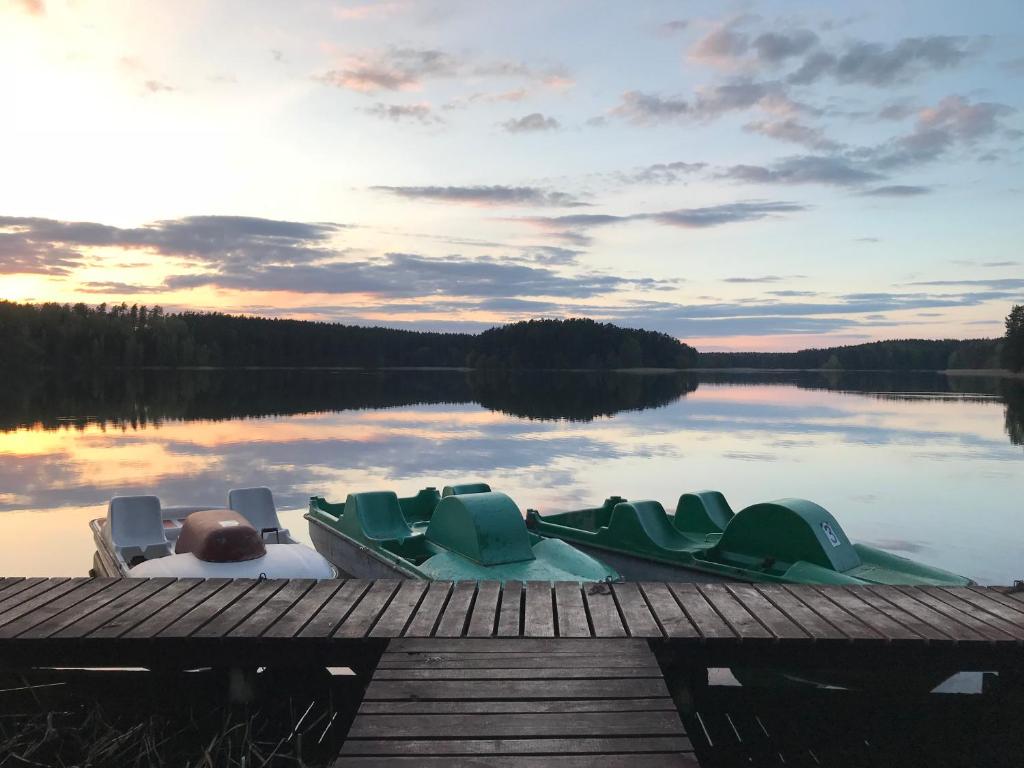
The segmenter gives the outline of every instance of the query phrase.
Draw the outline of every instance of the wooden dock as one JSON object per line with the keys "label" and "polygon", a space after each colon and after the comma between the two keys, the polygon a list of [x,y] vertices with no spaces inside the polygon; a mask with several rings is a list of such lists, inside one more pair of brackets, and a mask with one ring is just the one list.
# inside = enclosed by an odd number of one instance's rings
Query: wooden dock
{"label": "wooden dock", "polygon": [[1024,595],[994,588],[780,586],[739,584],[635,583],[614,584],[461,582],[304,580],[9,578],[0,580],[0,666],[123,665],[182,668],[213,665],[343,663],[364,648],[378,655],[391,638],[645,638],[658,647],[683,654],[693,664],[781,663],[818,666],[944,664],[964,670],[1024,667]]}
{"label": "wooden dock", "polygon": [[546,639],[393,639],[381,658],[334,768],[382,768],[386,766],[448,766],[461,762],[490,766],[590,768],[628,764],[641,768],[671,766],[698,768],[693,750],[656,660],[646,642],[636,640]]}

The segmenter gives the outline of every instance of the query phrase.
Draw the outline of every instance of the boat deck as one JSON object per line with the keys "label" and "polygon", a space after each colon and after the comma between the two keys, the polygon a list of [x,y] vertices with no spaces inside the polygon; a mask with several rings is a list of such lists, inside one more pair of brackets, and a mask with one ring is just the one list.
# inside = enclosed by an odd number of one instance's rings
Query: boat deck
{"label": "boat deck", "polygon": [[462,762],[492,766],[555,766],[587,768],[623,765],[697,767],[692,747],[649,644],[636,640],[526,639],[406,639],[391,640],[376,669],[334,768],[376,768],[380,766],[448,766]]}
{"label": "boat deck", "polygon": [[952,664],[963,670],[1024,666],[1024,594],[993,588],[780,586],[757,584],[624,583],[618,584],[456,582],[328,580],[33,578],[0,579],[0,665],[100,665],[113,663],[146,666],[336,663],[358,649],[370,649],[378,656],[390,638],[644,638],[683,652],[694,664],[781,663],[808,665]]}

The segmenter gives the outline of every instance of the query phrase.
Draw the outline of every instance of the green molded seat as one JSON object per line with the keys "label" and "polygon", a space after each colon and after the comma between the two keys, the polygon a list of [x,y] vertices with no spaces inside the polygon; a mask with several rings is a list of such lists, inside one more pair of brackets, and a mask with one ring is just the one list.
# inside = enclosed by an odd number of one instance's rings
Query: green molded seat
{"label": "green molded seat", "polygon": [[493,492],[480,492],[464,495],[449,495],[443,498],[435,510],[425,534],[428,541],[485,566],[526,561],[536,559],[531,547],[531,539],[520,510],[513,500],[503,493]]}
{"label": "green molded seat", "polygon": [[674,518],[674,527],[680,531],[700,534],[721,533],[735,515],[723,494],[717,491],[697,491],[699,492],[681,494],[677,505]]}
{"label": "green molded seat", "polygon": [[652,544],[661,549],[675,550],[691,547],[693,543],[691,539],[673,527],[672,523],[660,502],[652,500],[618,503],[612,511],[607,530],[609,540],[621,542],[624,547],[635,546],[644,551],[649,551]]}
{"label": "green molded seat", "polygon": [[456,495],[483,493],[491,492],[491,488],[487,483],[479,482],[477,483],[468,483],[445,486],[442,491],[442,497],[446,497]]}
{"label": "green molded seat", "polygon": [[346,500],[340,526],[341,531],[352,538],[362,541],[401,541],[421,534],[414,532],[405,519],[397,494],[390,491],[381,491],[350,494]]}

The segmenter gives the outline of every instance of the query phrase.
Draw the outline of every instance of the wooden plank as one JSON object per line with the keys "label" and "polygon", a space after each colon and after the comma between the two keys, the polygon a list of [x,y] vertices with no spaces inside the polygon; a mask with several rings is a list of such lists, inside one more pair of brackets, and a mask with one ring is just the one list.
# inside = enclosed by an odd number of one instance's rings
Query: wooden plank
{"label": "wooden plank", "polygon": [[280,590],[287,582],[283,580],[263,580],[256,583],[253,587],[193,633],[191,637],[204,638],[223,638],[233,629],[240,624]]}
{"label": "wooden plank", "polygon": [[707,601],[730,626],[741,641],[774,640],[774,635],[743,607],[727,589],[721,584],[696,585],[697,590],[701,592]]}
{"label": "wooden plank", "polygon": [[557,634],[561,637],[590,637],[592,633],[589,623],[580,584],[576,582],[555,582],[554,589],[557,619]]}
{"label": "wooden plank", "polygon": [[569,666],[537,668],[389,668],[377,668],[374,675],[374,680],[478,680],[567,679],[600,679],[661,677],[661,671],[652,658],[650,666],[620,667],[587,667]]}
{"label": "wooden plank", "polygon": [[30,630],[40,624],[55,620],[65,611],[71,609],[96,594],[114,586],[120,579],[107,578],[103,579],[86,579],[79,581],[75,588],[58,597],[48,600],[34,609],[0,626],[0,639],[11,638]]}
{"label": "wooden plank", "polygon": [[866,603],[877,612],[889,617],[911,630],[930,644],[953,644],[952,639],[944,633],[885,600],[869,590],[866,586],[847,586],[844,589]]}
{"label": "wooden plank", "polygon": [[583,592],[594,636],[599,638],[616,637],[626,637],[627,633],[609,584],[598,581],[598,583],[588,583],[583,586]]}
{"label": "wooden plank", "polygon": [[264,633],[263,637],[274,638],[290,638],[298,634],[326,603],[331,600],[344,584],[344,580],[325,579],[316,582],[301,598]]}
{"label": "wooden plank", "polygon": [[[201,603],[209,599],[218,591],[231,583],[231,579],[221,578],[203,580],[183,594],[178,595],[172,600],[163,602],[162,607],[148,612],[148,617],[137,623],[121,636],[125,638],[151,638]],[[138,603],[125,606],[125,610],[114,614],[110,618],[126,613],[147,598],[143,597]],[[139,592],[156,592],[156,589],[147,589],[148,585],[132,594],[133,598],[140,597]],[[103,619],[98,626],[108,619]]]}
{"label": "wooden plank", "polygon": [[369,738],[414,738],[456,733],[465,738],[513,737],[528,734],[532,737],[555,736],[591,736],[597,732],[605,736],[621,735],[644,736],[671,735],[685,735],[677,713],[655,712],[507,714],[495,715],[482,714],[469,717],[462,715],[369,715],[355,718],[348,734],[348,739]]}
{"label": "wooden plank", "polygon": [[653,615],[664,635],[670,638],[697,638],[701,636],[697,628],[688,618],[666,584],[655,582],[642,582],[639,586],[652,610]]}
{"label": "wooden plank", "polygon": [[692,747],[688,738],[681,736],[659,736],[655,737],[606,737],[576,738],[569,741],[557,738],[469,739],[406,739],[366,740],[350,738],[342,746],[341,755],[483,755],[528,755],[535,754],[556,755],[568,752],[573,754],[608,755],[615,754],[626,755],[656,752],[692,752]]}
{"label": "wooden plank", "polygon": [[901,591],[892,587],[871,586],[866,589],[944,633],[950,637],[956,642],[988,642],[986,638],[965,625],[958,622],[922,603],[910,597]]}
{"label": "wooden plank", "polygon": [[453,586],[452,582],[442,581],[436,581],[430,583],[426,594],[405,631],[404,636],[409,637],[428,637],[432,636],[444,608],[447,602]]}
{"label": "wooden plank", "polygon": [[611,585],[621,615],[627,628],[628,634],[632,637],[662,637],[662,632],[637,584],[632,582],[625,582]]}
{"label": "wooden plank", "polygon": [[455,646],[433,639],[408,637],[393,640],[389,643],[388,652],[412,652],[429,653],[452,650],[456,646],[460,651],[482,653],[508,653],[512,652],[578,655],[579,654],[605,654],[616,655],[634,652],[649,653],[647,642],[639,639],[628,639],[622,640],[590,638],[506,638],[478,639],[464,638]]}
{"label": "wooden plank", "polygon": [[379,620],[368,635],[374,637],[396,637],[401,636],[428,587],[428,581],[407,579],[402,581],[396,594]]}
{"label": "wooden plank", "polygon": [[920,641],[920,637],[916,632],[881,611],[874,608],[859,598],[857,592],[847,591],[840,587],[831,587],[817,590],[848,613],[855,616],[862,622],[876,631],[890,642]]}
{"label": "wooden plank", "polygon": [[800,586],[780,585],[780,587],[836,628],[845,636],[854,640],[878,644],[885,642],[885,638],[809,586]]}
{"label": "wooden plank", "polygon": [[299,633],[298,637],[310,637],[325,638],[330,636],[354,607],[356,603],[370,587],[371,582],[364,580],[347,580],[309,621]]}
{"label": "wooden plank", "polygon": [[288,581],[269,599],[255,611],[227,633],[229,637],[260,637],[277,620],[293,606],[312,586],[315,580],[311,579],[294,579]]}
{"label": "wooden plank", "polygon": [[483,684],[471,681],[371,681],[364,696],[366,700],[390,699],[405,700],[413,698],[437,700],[452,699],[487,699],[491,700],[528,699],[642,698],[669,696],[663,678],[642,678],[637,679],[562,680],[558,681],[534,680],[521,680],[503,681],[499,684]]}
{"label": "wooden plank", "polygon": [[17,594],[0,601],[0,625],[17,618],[45,603],[49,599],[53,599],[76,587],[86,579],[80,579],[72,580],[64,577],[41,579]]}
{"label": "wooden plank", "polygon": [[1011,595],[1006,593],[1000,588],[975,587],[964,588],[985,596],[990,600],[997,602],[1015,611],[1024,611],[1024,603],[1016,599]]}
{"label": "wooden plank", "polygon": [[466,635],[472,637],[490,637],[494,635],[497,621],[499,599],[501,594],[501,583],[497,581],[481,581],[478,585],[477,593]]}
{"label": "wooden plank", "polygon": [[366,636],[386,609],[401,584],[399,579],[388,579],[386,580],[376,580],[351,611],[338,628],[331,636],[343,638],[361,638]]}
{"label": "wooden plank", "polygon": [[755,616],[779,641],[803,640],[808,638],[808,634],[768,600],[750,584],[735,583],[723,586],[750,615]]}
{"label": "wooden plank", "polygon": [[520,637],[522,629],[521,624],[524,585],[517,581],[508,581],[503,586],[497,630],[497,637]]}
{"label": "wooden plank", "polygon": [[97,592],[50,619],[34,626],[20,635],[23,639],[48,637],[65,629],[78,621],[93,615],[107,605],[116,600],[123,598],[129,592],[143,586],[144,580],[118,578],[111,579],[112,583],[105,589]]}
{"label": "wooden plank", "polygon": [[11,589],[25,581],[25,577],[6,577],[0,580],[0,600],[5,597],[4,593],[9,589]]}
{"label": "wooden plank", "polygon": [[753,587],[816,641],[849,641],[848,637],[835,627],[779,586],[774,584],[758,584]]}
{"label": "wooden plank", "polygon": [[490,701],[486,700],[408,701],[363,701],[359,708],[359,713],[374,714],[466,714],[488,713],[493,714],[510,713],[577,712],[609,712],[677,710],[672,698],[664,698],[557,700],[532,700]]}
{"label": "wooden plank", "polygon": [[945,591],[977,606],[989,613],[999,617],[1017,627],[1024,627],[1024,605],[1016,606],[1008,605],[999,599],[1000,595],[994,590],[980,592],[970,588],[944,588]]}
{"label": "wooden plank", "polygon": [[[1009,635],[1018,641],[1024,639],[1024,614],[1019,614],[1020,620],[1013,616],[1014,612],[993,601],[988,600],[982,596],[965,589],[962,596],[947,589],[926,586],[919,589],[933,597],[974,618],[998,629]],[[1000,611],[1005,612],[1006,616],[1000,615]],[[989,610],[994,606],[995,610]]]}
{"label": "wooden plank", "polygon": [[75,578],[73,579],[48,579],[36,589],[26,591],[25,595],[30,597],[11,606],[0,617],[0,627],[20,618],[25,615],[78,588],[90,580],[86,578]]}
{"label": "wooden plank", "polygon": [[[699,768],[699,764],[693,756],[687,753],[652,753],[625,756],[621,754],[603,755],[500,755],[488,756],[485,763],[482,759],[474,759],[470,762],[459,761],[462,765],[492,768],[622,768],[625,761],[631,768]],[[402,768],[407,765],[419,768],[451,768],[455,764],[451,756],[342,756],[333,764],[334,768]]]}
{"label": "wooden plank", "polygon": [[255,587],[258,582],[254,579],[236,579],[169,625],[158,632],[156,636],[162,638],[179,638],[188,637],[212,620]]}
{"label": "wooden plank", "polygon": [[555,626],[552,584],[546,581],[528,581],[526,585],[525,606],[523,626],[523,636],[528,637],[555,637]]}
{"label": "wooden plank", "polygon": [[680,582],[667,585],[689,620],[697,629],[703,639],[717,639],[734,640],[738,637],[729,626],[710,605],[694,584]]}
{"label": "wooden plank", "polygon": [[67,580],[63,578],[57,579],[42,577],[31,577],[23,580],[4,593],[0,595],[0,615],[12,607],[57,584]]}
{"label": "wooden plank", "polygon": [[202,580],[194,579],[180,580],[168,577],[146,578],[145,583],[129,594],[130,599],[125,601],[129,605],[124,605],[119,601],[114,602],[101,609],[91,616],[69,627],[66,633],[62,632],[59,636],[87,637],[91,640],[96,639],[106,639],[119,637],[136,625],[144,620],[161,606],[195,587]]}
{"label": "wooden plank", "polygon": [[[566,661],[563,654],[495,653],[384,653],[376,669],[420,669],[424,668],[445,669],[556,669],[565,667]],[[591,668],[642,667],[651,665],[651,654],[637,654],[630,652],[624,655],[574,654],[574,665]]]}
{"label": "wooden plank", "polygon": [[955,606],[951,605],[952,598],[948,601],[941,600],[929,592],[921,589],[906,587],[895,587],[900,591],[916,601],[926,604],[938,613],[942,614],[971,629],[983,637],[996,642],[1006,642],[1015,640],[1013,634],[1005,631],[982,619],[977,618],[975,614],[980,612],[968,604],[964,603],[968,610],[964,611]]}
{"label": "wooden plank", "polygon": [[437,637],[461,637],[465,630],[476,589],[476,582],[460,581],[455,583],[434,634]]}

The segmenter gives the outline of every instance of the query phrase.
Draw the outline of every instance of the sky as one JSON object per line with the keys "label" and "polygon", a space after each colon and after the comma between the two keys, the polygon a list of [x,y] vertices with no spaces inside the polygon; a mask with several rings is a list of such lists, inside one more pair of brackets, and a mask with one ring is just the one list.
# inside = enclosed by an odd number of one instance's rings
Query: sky
{"label": "sky", "polygon": [[0,299],[132,304],[465,332],[532,317],[584,317],[667,332],[704,350],[788,350],[889,338],[999,336],[1009,306],[1024,299],[1024,7],[1019,0],[888,2],[478,2],[193,0],[157,3],[92,0],[0,0]]}

